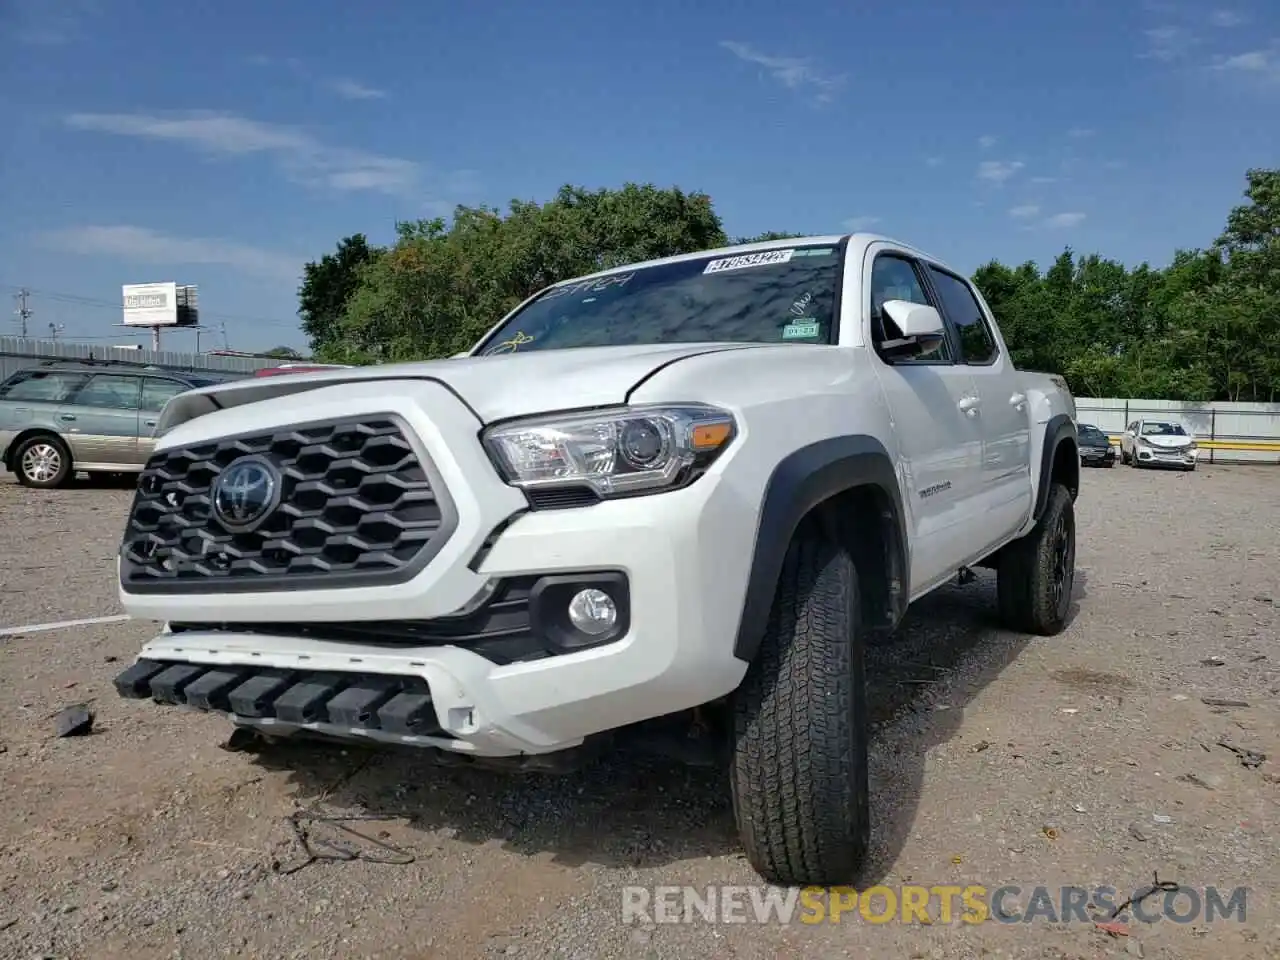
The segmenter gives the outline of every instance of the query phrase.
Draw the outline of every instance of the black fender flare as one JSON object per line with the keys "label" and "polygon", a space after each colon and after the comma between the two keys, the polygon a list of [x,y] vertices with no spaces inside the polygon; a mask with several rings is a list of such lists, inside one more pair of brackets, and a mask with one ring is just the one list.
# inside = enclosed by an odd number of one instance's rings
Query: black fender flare
{"label": "black fender flare", "polygon": [[[802,518],[816,505],[844,491],[866,485],[875,486],[891,499],[894,508],[898,556],[902,558],[904,580],[909,570],[904,510],[896,470],[889,452],[879,440],[867,435],[846,435],[821,440],[794,451],[779,462],[769,477],[761,505],[752,560],[734,652],[737,658],[751,663],[761,645],[787,550]],[[910,595],[904,582],[902,597]]]}
{"label": "black fender flare", "polygon": [[1034,511],[1034,519],[1039,520],[1048,502],[1052,476],[1052,468],[1059,446],[1065,442],[1069,442],[1078,449],[1078,438],[1076,425],[1067,414],[1058,414],[1051,418],[1046,425],[1041,455],[1040,473]]}

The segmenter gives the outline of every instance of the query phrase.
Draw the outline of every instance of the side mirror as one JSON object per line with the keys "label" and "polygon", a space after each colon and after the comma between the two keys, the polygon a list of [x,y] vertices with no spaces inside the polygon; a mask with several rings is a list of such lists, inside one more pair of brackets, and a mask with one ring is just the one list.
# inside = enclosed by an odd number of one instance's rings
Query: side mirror
{"label": "side mirror", "polygon": [[939,350],[945,338],[945,327],[942,317],[934,307],[902,300],[889,300],[882,303],[883,314],[894,323],[902,334],[901,339],[885,341],[881,346],[890,357],[907,356],[924,356]]}

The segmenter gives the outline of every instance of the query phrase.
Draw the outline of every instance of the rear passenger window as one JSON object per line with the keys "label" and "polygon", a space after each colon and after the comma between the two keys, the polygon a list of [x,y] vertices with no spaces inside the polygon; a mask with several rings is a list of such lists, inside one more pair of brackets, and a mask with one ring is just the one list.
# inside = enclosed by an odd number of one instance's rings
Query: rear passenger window
{"label": "rear passenger window", "polygon": [[187,384],[178,382],[147,377],[144,381],[142,396],[142,409],[146,411],[160,411],[171,398],[190,389]]}
{"label": "rear passenger window", "polygon": [[87,378],[85,374],[46,372],[30,372],[18,375],[0,387],[0,400],[35,402],[62,402],[84,383]]}
{"label": "rear passenger window", "polygon": [[996,343],[977,300],[966,283],[958,277],[929,265],[928,269],[941,301],[943,309],[956,329],[961,348],[961,362],[976,365],[993,364],[998,354]]}
{"label": "rear passenger window", "polygon": [[138,410],[141,378],[132,376],[94,375],[88,384],[71,401],[78,405],[110,409]]}

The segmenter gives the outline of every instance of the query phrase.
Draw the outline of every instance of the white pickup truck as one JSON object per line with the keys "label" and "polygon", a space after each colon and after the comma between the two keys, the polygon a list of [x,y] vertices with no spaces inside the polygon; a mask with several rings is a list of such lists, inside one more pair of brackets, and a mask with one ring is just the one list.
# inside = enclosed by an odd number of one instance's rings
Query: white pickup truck
{"label": "white pickup truck", "polygon": [[141,476],[119,555],[120,596],[129,614],[165,624],[115,682],[120,695],[220,712],[263,735],[306,735],[420,746],[443,760],[555,770],[609,743],[691,718],[729,770],[735,815],[750,862],[771,883],[827,884],[853,880],[870,842],[864,644],[889,637],[912,602],[974,565],[998,570],[998,605],[1008,629],[1051,636],[1065,627],[1073,581],[1079,464],[1073,399],[1058,378],[1016,370],[990,311],[974,285],[933,257],[881,236],[858,234],[765,242],[641,263],[559,283],[524,301],[461,358],[239,381],[180,394],[163,410],[158,447]]}

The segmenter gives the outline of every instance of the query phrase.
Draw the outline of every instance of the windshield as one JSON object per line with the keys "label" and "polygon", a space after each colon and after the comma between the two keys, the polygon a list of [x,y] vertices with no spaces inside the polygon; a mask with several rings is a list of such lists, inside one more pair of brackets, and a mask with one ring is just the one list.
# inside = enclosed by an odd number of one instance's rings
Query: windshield
{"label": "windshield", "polygon": [[733,256],[705,257],[633,270],[551,288],[512,317],[487,340],[481,355],[559,348],[699,342],[761,342],[828,343],[833,342],[835,298],[840,283],[842,248],[828,244],[775,249]]}
{"label": "windshield", "polygon": [[1081,424],[1078,429],[1079,435],[1083,437],[1095,438],[1103,435],[1102,431],[1094,425]]}
{"label": "windshield", "polygon": [[1141,429],[1141,435],[1148,436],[1152,435],[1169,436],[1186,436],[1185,431],[1179,424],[1163,422],[1144,422]]}

